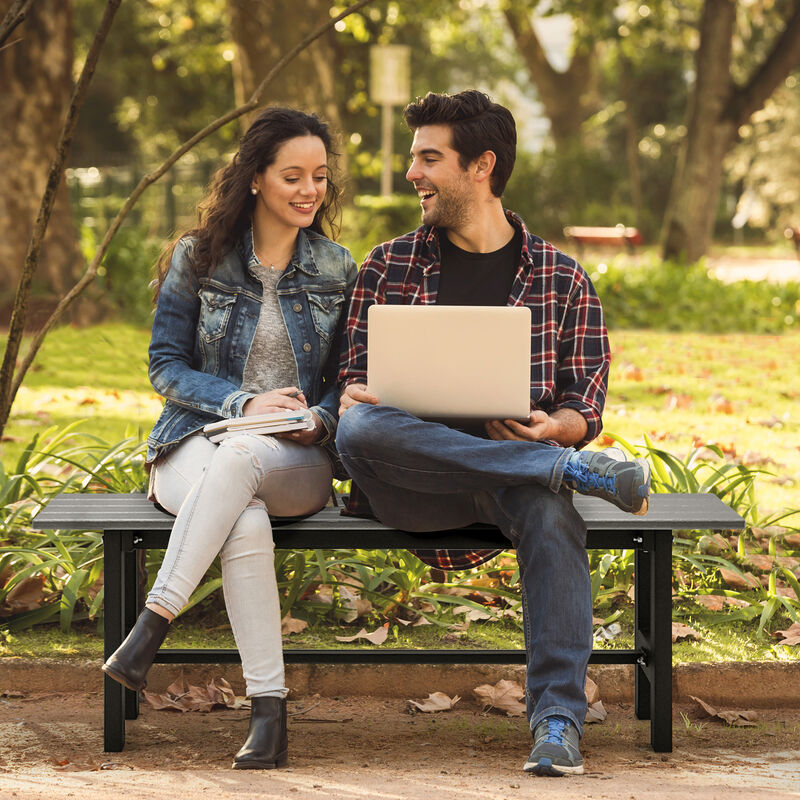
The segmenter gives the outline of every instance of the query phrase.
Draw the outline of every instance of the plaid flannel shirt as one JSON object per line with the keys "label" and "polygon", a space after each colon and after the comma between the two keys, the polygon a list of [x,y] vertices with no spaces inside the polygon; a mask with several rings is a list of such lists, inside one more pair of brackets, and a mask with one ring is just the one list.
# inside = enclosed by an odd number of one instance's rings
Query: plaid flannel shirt
{"label": "plaid flannel shirt", "polygon": [[[532,406],[550,413],[560,408],[572,408],[583,416],[587,424],[586,436],[575,447],[583,447],[601,433],[610,353],[601,305],[590,279],[577,262],[527,230],[522,220],[512,212],[506,211],[507,219],[523,233],[520,260],[507,305],[530,307],[532,314],[531,378],[530,389]],[[440,273],[439,234],[435,227],[423,226],[415,231],[377,246],[365,260],[359,272],[351,300],[340,364],[339,380],[343,388],[353,382],[367,383],[367,308],[374,303],[401,304],[436,304]],[[455,551],[438,549],[414,551],[424,562],[441,569],[462,569],[477,566],[498,554],[499,550]],[[372,516],[367,499],[355,484],[344,513],[359,516]]]}

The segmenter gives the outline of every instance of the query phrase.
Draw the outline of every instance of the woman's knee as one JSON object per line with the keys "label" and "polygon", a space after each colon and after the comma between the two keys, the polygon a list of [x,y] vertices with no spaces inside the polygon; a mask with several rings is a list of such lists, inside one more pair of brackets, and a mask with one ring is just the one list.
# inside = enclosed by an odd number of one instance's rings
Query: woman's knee
{"label": "woman's knee", "polygon": [[253,555],[271,557],[274,552],[274,544],[271,525],[266,507],[262,501],[255,498],[236,520],[220,552],[222,562]]}

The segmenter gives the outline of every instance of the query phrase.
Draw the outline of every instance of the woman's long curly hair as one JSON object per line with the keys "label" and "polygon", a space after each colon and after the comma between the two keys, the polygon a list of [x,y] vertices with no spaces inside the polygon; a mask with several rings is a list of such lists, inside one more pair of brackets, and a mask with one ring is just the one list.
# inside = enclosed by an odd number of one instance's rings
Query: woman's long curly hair
{"label": "woman's long curly hair", "polygon": [[[250,225],[257,198],[251,191],[253,176],[262,172],[275,161],[278,150],[288,140],[302,136],[315,136],[322,140],[329,158],[336,155],[332,148],[332,138],[327,125],[315,115],[288,108],[270,107],[261,112],[241,139],[239,149],[230,163],[215,174],[208,194],[198,207],[198,225],[171,242],[160,255],[156,265],[154,302],[157,298],[167,273],[176,243],[184,236],[194,236],[195,245],[191,252],[191,268],[196,276],[205,276],[211,274],[224,253],[236,242]],[[334,239],[339,234],[340,191],[331,177],[329,170],[326,195],[311,224],[309,229]]]}

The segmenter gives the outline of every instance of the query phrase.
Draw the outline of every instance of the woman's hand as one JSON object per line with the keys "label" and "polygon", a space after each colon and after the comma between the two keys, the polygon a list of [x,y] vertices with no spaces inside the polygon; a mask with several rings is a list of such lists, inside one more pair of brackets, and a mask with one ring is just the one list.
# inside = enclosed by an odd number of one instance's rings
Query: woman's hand
{"label": "woman's hand", "polygon": [[249,416],[291,410],[298,410],[308,408],[306,398],[299,388],[290,386],[257,395],[246,402],[243,408],[243,416]]}
{"label": "woman's hand", "polygon": [[324,426],[321,419],[314,411],[311,412],[314,423],[314,429],[280,433],[275,436],[303,445],[311,445],[320,438],[324,431]]}

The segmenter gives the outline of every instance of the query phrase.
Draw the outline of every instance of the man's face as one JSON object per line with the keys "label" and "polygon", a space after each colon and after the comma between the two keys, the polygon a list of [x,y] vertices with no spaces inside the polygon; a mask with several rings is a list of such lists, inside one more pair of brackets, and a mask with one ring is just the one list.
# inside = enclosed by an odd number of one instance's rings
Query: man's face
{"label": "man's face", "polygon": [[445,125],[426,125],[415,130],[411,151],[412,163],[405,177],[414,185],[420,198],[423,224],[449,229],[458,229],[469,219],[472,207],[474,190],[469,171],[461,168],[457,152],[451,146],[451,129]]}

